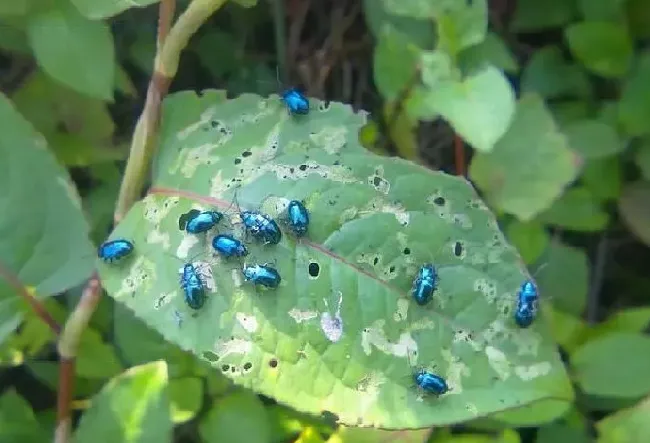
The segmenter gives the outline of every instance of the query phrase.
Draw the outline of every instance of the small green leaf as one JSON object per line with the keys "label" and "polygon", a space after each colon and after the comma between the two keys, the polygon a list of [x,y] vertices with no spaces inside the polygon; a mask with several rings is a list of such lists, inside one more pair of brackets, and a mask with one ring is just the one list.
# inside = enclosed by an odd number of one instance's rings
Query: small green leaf
{"label": "small green leaf", "polygon": [[650,134],[650,82],[647,81],[650,76],[650,52],[644,52],[636,59],[636,65],[631,74],[624,83],[623,90],[619,104],[619,114],[620,122],[625,131],[630,135],[635,136]]}
{"label": "small green leaf", "polygon": [[609,21],[617,22],[625,20],[624,4],[629,0],[578,0],[578,3],[581,14],[584,19],[592,21]]}
{"label": "small green leaf", "polygon": [[523,92],[535,92],[547,99],[568,97],[587,98],[592,95],[592,86],[584,70],[578,65],[565,60],[560,49],[556,46],[547,46],[536,51],[522,72],[521,88]]}
{"label": "small green leaf", "polygon": [[385,99],[389,101],[397,99],[415,75],[418,50],[403,34],[386,27],[379,37],[379,41],[374,53],[374,76],[377,87]]}
{"label": "small green leaf", "polygon": [[[95,255],[93,248],[88,239],[88,226],[81,211],[79,197],[65,169],[58,165],[54,157],[48,150],[44,139],[16,110],[6,97],[0,93],[0,173],[0,208],[4,208],[0,223],[0,232],[12,234],[0,235],[0,266],[3,272],[0,278],[0,342],[16,327],[26,306],[16,291],[31,288],[38,298],[59,293],[85,280],[91,273],[93,266],[91,258]],[[10,284],[4,278],[10,276],[17,279]]]}
{"label": "small green leaf", "polygon": [[588,334],[588,325],[582,319],[575,315],[567,313],[559,309],[555,309],[549,304],[543,304],[542,310],[549,323],[555,341],[567,352],[572,352],[577,346],[581,344],[584,336]]}
{"label": "small green leaf", "polygon": [[165,361],[159,361],[131,368],[110,381],[92,400],[91,406],[83,415],[74,436],[74,443],[95,443],[99,435],[106,442],[166,442],[172,440],[172,424],[170,418],[170,406],[168,394],[168,379]]}
{"label": "small green leaf", "polygon": [[636,163],[644,179],[650,181],[650,139],[645,139],[639,148],[636,153],[635,158]]}
{"label": "small green leaf", "polygon": [[0,2],[0,17],[5,16],[18,16],[23,15],[27,13],[29,8],[28,2],[25,0],[17,0],[13,1]]}
{"label": "small green leaf", "polygon": [[435,23],[428,19],[394,15],[389,12],[382,1],[372,0],[363,0],[364,16],[366,22],[372,33],[375,37],[379,37],[386,28],[404,35],[418,47],[429,50],[433,49],[437,39]]}
{"label": "small green leaf", "polygon": [[618,157],[609,158],[593,159],[587,161],[582,172],[581,181],[593,197],[603,202],[613,200],[617,200],[621,194],[622,184],[620,161]]}
{"label": "small green leaf", "polygon": [[561,101],[553,101],[548,103],[548,107],[552,114],[557,125],[562,129],[571,124],[581,121],[590,117],[593,113],[591,104],[585,100],[563,100]]}
{"label": "small green leaf", "polygon": [[638,40],[642,40],[650,37],[650,3],[645,0],[628,0],[625,2],[626,10],[626,17],[628,25],[633,36]]}
{"label": "small green leaf", "polygon": [[19,395],[12,388],[5,391],[0,398],[0,441],[10,443],[16,442],[25,443],[38,443],[47,441],[48,437],[40,427],[28,402]]}
{"label": "small green leaf", "polygon": [[[580,416],[579,419],[572,420],[564,418],[553,423],[540,427],[537,433],[537,437],[534,443],[556,443],[560,442],[583,443],[593,443],[593,438],[588,432],[588,426],[584,417]],[[573,415],[579,415],[577,412]]]}
{"label": "small green leaf", "polygon": [[91,19],[103,19],[112,17],[126,10],[134,7],[141,8],[160,1],[161,0],[130,0],[126,1],[118,0],[71,0],[72,2],[82,14]]}
{"label": "small green leaf", "polygon": [[539,215],[539,219],[545,223],[577,231],[596,232],[601,230],[606,226],[609,221],[609,215],[604,210],[587,188],[574,188],[569,190],[556,201],[553,204],[548,210]]}
{"label": "small green leaf", "polygon": [[490,32],[482,42],[467,48],[459,54],[459,63],[465,73],[471,73],[479,71],[491,65],[508,73],[515,74],[519,72],[519,66],[518,62],[506,44],[497,34]]}
{"label": "small green leaf", "polygon": [[512,30],[519,32],[533,32],[555,27],[560,27],[572,21],[576,14],[576,9],[575,0],[546,0],[542,2],[538,0],[518,0],[516,4],[516,11],[512,23]]}
{"label": "small green leaf", "polygon": [[384,106],[384,120],[390,125],[388,131],[393,142],[400,157],[410,160],[414,160],[419,157],[418,144],[416,136],[415,129],[417,122],[412,120],[403,108],[395,110],[395,104],[387,101]]}
{"label": "small green leaf", "polygon": [[626,30],[622,25],[608,22],[580,22],[566,28],[565,35],[573,55],[588,69],[594,73],[604,77],[619,78],[624,76],[628,70],[633,57],[633,49],[632,42]]}
{"label": "small green leaf", "polygon": [[650,337],[641,334],[629,333],[615,333],[591,340],[576,350],[571,356],[571,364],[576,381],[586,394],[608,397],[628,397],[633,398],[642,396],[650,392],[650,378],[647,371],[650,366]]}
{"label": "small green leaf", "polygon": [[250,8],[256,5],[257,5],[257,0],[231,0],[235,3],[245,8]]}
{"label": "small green leaf", "polygon": [[598,443],[638,443],[650,441],[650,424],[647,419],[650,415],[650,397],[647,397],[634,406],[617,412],[607,416],[595,424],[599,434]]}
{"label": "small green leaf", "polygon": [[566,313],[580,316],[584,310],[586,303],[589,280],[589,265],[587,257],[583,249],[573,247],[557,242],[553,242],[540,260],[542,267],[539,271],[536,279],[540,289],[540,297],[552,301],[553,305]]}
{"label": "small green leaf", "polygon": [[[450,123],[454,130],[476,149],[483,152],[490,152],[507,130],[512,120],[515,108],[515,98],[513,90],[502,72],[493,67],[488,67],[460,82],[452,81],[443,81],[430,87],[426,99],[433,112],[439,114]],[[423,71],[423,80],[426,75]]]}
{"label": "small green leaf", "polygon": [[436,24],[438,28],[438,49],[443,50],[454,56],[464,49],[481,43],[486,37],[488,24],[487,9],[487,0],[461,1],[438,0],[438,3],[446,2],[447,7],[441,9],[436,16]]}
{"label": "small green leaf", "polygon": [[247,391],[239,391],[218,400],[215,404],[201,421],[199,427],[201,436],[206,443],[267,443],[271,439],[269,418],[267,412],[262,403],[255,395]]}
{"label": "small green leaf", "polygon": [[470,177],[485,193],[494,206],[517,216],[520,220],[528,221],[547,208],[559,197],[566,185],[573,181],[578,171],[578,158],[569,148],[565,137],[558,131],[550,114],[539,97],[531,94],[521,98],[511,126],[491,153],[476,153],[470,166]]}
{"label": "small green leaf", "polygon": [[382,0],[384,6],[387,11],[392,14],[420,18],[430,19],[434,17],[446,7],[452,7],[455,2],[454,0]]}
{"label": "small green leaf", "polygon": [[115,57],[112,33],[107,25],[99,21],[92,21],[82,16],[71,6],[64,6],[59,9],[47,9],[30,17],[27,28],[30,43],[38,63],[46,73],[67,86],[82,93],[105,100],[112,100],[115,81]]}
{"label": "small green leaf", "polygon": [[169,392],[171,404],[171,416],[172,422],[176,424],[188,421],[195,417],[202,404],[203,398],[203,385],[202,380],[196,377],[184,377],[186,378],[171,379],[169,385]]}
{"label": "small green leaf", "polygon": [[650,202],[650,182],[637,182],[629,184],[625,187],[619,201],[619,210],[623,220],[632,233],[641,241],[647,245],[650,245],[650,205],[647,203]]}
{"label": "small green leaf", "polygon": [[389,442],[410,443],[426,443],[431,433],[431,429],[409,430],[402,430],[394,431],[378,429],[349,427],[341,426],[337,431],[336,436],[341,443],[385,443]]}
{"label": "small green leaf", "polygon": [[606,321],[597,325],[590,334],[590,338],[605,336],[614,332],[643,332],[650,324],[650,307],[642,307],[640,308],[630,308],[619,311],[607,318]]}
{"label": "small green leaf", "polygon": [[522,222],[514,220],[508,224],[506,231],[507,237],[519,251],[526,264],[531,264],[535,263],[545,250],[549,243],[550,237],[543,225],[537,222]]}
{"label": "small green leaf", "polygon": [[91,378],[109,378],[114,376],[121,372],[122,367],[115,353],[113,346],[103,341],[100,335],[97,331],[90,329],[86,329],[82,332],[76,363],[77,374],[82,377]]}

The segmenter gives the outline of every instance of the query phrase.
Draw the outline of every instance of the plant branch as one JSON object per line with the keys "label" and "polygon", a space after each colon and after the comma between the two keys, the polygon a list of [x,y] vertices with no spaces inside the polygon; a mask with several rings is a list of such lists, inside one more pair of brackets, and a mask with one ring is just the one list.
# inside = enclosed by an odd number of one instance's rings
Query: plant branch
{"label": "plant branch", "polygon": [[37,299],[17,277],[2,264],[0,262],[0,276],[8,282],[27,303],[35,314],[48,326],[56,336],[60,333],[60,326],[47,310],[41,301]]}
{"label": "plant branch", "polygon": [[458,134],[454,134],[454,152],[456,175],[461,176],[465,176],[466,174],[465,153],[464,142],[462,138]]}
{"label": "plant branch", "polygon": [[[128,160],[120,190],[114,216],[114,222],[119,223],[131,207],[139,198],[145,183],[149,170],[149,166],[155,150],[155,142],[162,101],[178,69],[181,52],[187,45],[191,37],[208,18],[226,2],[226,0],[193,0],[171,28],[166,24],[171,21],[172,17],[162,17],[163,13],[168,15],[173,13],[174,9],[165,2],[161,2],[160,8],[161,16],[159,20],[158,49],[154,63],[154,72],[148,88],[144,108],[135,128]],[[170,30],[165,38],[166,29]]]}

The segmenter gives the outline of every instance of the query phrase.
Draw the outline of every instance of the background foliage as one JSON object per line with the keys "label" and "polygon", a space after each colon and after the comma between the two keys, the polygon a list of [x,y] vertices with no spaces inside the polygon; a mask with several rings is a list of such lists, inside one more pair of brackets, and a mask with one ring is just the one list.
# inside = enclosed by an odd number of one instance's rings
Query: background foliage
{"label": "background foliage", "polygon": [[[650,316],[650,279],[646,274],[650,241],[650,2],[644,0],[434,0],[350,0],[263,2],[233,0],[220,9],[195,35],[184,52],[171,91],[226,89],[231,97],[246,92],[276,92],[276,64],[287,84],[302,84],[310,96],[346,103],[371,112],[358,140],[376,154],[401,157],[443,171],[467,175],[497,217],[501,227],[537,279],[543,299],[543,314],[577,394],[571,406],[535,405],[448,427],[402,432],[339,427],[330,416],[310,416],[234,385],[204,362],[161,337],[119,303],[105,296],[81,337],[74,388],[75,441],[169,441],[245,442],[513,441],[649,442],[650,340],[646,334]],[[19,0],[0,4],[0,188],[0,441],[44,441],[54,434],[58,365],[53,333],[19,296],[34,293],[57,323],[62,324],[79,299],[84,283],[92,271],[92,245],[104,241],[112,226],[112,216],[132,133],[152,73],[158,12],[155,0]],[[190,1],[178,1],[181,12]]]}

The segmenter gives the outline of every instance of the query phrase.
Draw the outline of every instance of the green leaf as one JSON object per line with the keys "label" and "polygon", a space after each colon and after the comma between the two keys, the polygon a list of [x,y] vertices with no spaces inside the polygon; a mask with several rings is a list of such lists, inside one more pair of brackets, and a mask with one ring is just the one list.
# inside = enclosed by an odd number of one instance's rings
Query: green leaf
{"label": "green leaf", "polygon": [[578,158],[568,147],[567,140],[557,129],[551,116],[541,99],[535,95],[527,95],[520,99],[513,121],[507,132],[497,144],[491,153],[476,153],[470,166],[470,177],[485,193],[494,206],[517,216],[520,220],[529,221],[536,215],[549,207],[560,195],[566,185],[573,181],[578,171]]}
{"label": "green leaf", "polygon": [[126,1],[120,0],[71,0],[72,2],[82,14],[91,19],[97,20],[112,17],[128,9],[135,7],[141,8],[157,2],[160,0],[130,0]]}
{"label": "green leaf", "polygon": [[641,241],[647,245],[650,245],[650,205],[647,204],[650,200],[650,182],[637,182],[629,184],[625,187],[621,196],[618,207],[623,220],[632,233]]}
{"label": "green leaf", "polygon": [[637,39],[641,40],[650,37],[650,4],[645,0],[628,0],[625,2],[626,10],[626,19],[632,35]]}
{"label": "green leaf", "polygon": [[387,27],[392,31],[396,31],[405,36],[414,44],[423,49],[433,49],[437,39],[435,23],[428,19],[421,19],[410,17],[393,15],[388,12],[383,2],[375,0],[363,0],[364,16],[366,22],[372,33],[375,37],[379,37]]}
{"label": "green leaf", "polygon": [[518,250],[526,264],[531,264],[536,262],[548,245],[550,237],[543,225],[537,222],[522,222],[514,220],[508,224],[506,231],[507,238]]}
{"label": "green leaf", "polygon": [[459,54],[459,64],[461,65],[463,72],[472,73],[483,69],[491,65],[508,73],[515,74],[519,72],[519,66],[518,62],[506,44],[497,34],[490,32],[482,42],[467,48]]}
{"label": "green leaf", "polygon": [[[95,253],[88,239],[88,227],[80,207],[79,197],[65,170],[57,164],[52,154],[48,151],[44,140],[16,110],[7,98],[0,94],[0,156],[0,211],[3,215],[0,221],[0,254],[0,265],[2,272],[0,279],[0,342],[16,327],[26,306],[17,293],[32,287],[37,297],[49,296],[63,291],[82,282],[90,275],[93,265],[91,258]],[[13,281],[6,280],[10,275]]]}
{"label": "green leaf", "polygon": [[250,8],[256,5],[257,4],[257,0],[231,0],[235,3],[245,8]]}
{"label": "green leaf", "polygon": [[560,49],[556,46],[547,46],[536,51],[522,72],[521,89],[524,93],[534,92],[548,99],[569,97],[588,98],[593,94],[591,84],[584,70],[578,64],[566,62]]}
{"label": "green leaf", "polygon": [[555,27],[559,27],[567,24],[572,21],[576,14],[576,9],[575,0],[546,0],[542,2],[538,0],[518,0],[516,4],[516,11],[511,25],[513,30],[519,32],[533,32]]}
{"label": "green leaf", "polygon": [[614,333],[607,336],[597,338],[588,342],[576,350],[571,356],[571,363],[575,379],[586,394],[617,398],[624,397],[638,397],[650,392],[650,379],[647,375],[647,371],[650,366],[650,338],[642,334],[628,333]]}
{"label": "green leaf", "polygon": [[642,307],[640,308],[630,308],[619,311],[612,315],[604,322],[597,325],[590,333],[591,338],[604,336],[616,332],[643,332],[650,323],[650,307]]}
{"label": "green leaf", "polygon": [[553,204],[550,208],[539,215],[539,220],[547,224],[555,225],[572,230],[578,231],[595,232],[600,231],[606,226],[609,221],[609,217],[608,213],[604,211],[600,204],[586,188],[574,188],[569,190],[556,201]]}
{"label": "green leaf", "polygon": [[455,1],[453,0],[382,0],[385,9],[391,14],[428,19],[435,17],[447,8],[453,8]]}
{"label": "green leaf", "polygon": [[582,249],[573,247],[557,242],[552,242],[540,262],[544,267],[539,270],[537,277],[541,297],[551,300],[554,306],[566,313],[580,316],[584,310],[586,303],[589,280],[589,264],[586,254]]}
{"label": "green leaf", "polygon": [[633,59],[633,49],[632,42],[625,28],[619,24],[604,22],[589,21],[574,24],[566,28],[565,35],[572,53],[585,67],[594,73],[604,77],[617,78],[623,77],[627,72]]}
{"label": "green leaf", "polygon": [[[507,130],[512,120],[515,108],[515,98],[513,90],[502,72],[493,67],[488,67],[470,76],[459,82],[450,80],[440,82],[436,84],[429,82],[430,88],[426,93],[425,100],[430,108],[433,115],[439,114],[470,144],[476,149],[483,152],[490,152]],[[423,82],[428,83],[424,78],[428,75],[437,76],[438,72],[430,73],[423,68]]]}
{"label": "green leaf", "polygon": [[464,49],[482,43],[486,37],[488,25],[487,0],[461,1],[437,0],[441,4],[445,3],[445,7],[440,9],[439,13],[436,16],[436,23],[438,30],[438,48],[445,51],[454,56]]}
{"label": "green leaf", "polygon": [[112,33],[107,25],[99,21],[91,21],[83,17],[72,6],[65,6],[60,9],[47,9],[30,17],[27,27],[27,31],[30,43],[37,61],[44,71],[58,81],[81,93],[105,100],[112,100],[115,81],[115,57]]}
{"label": "green leaf", "polygon": [[557,125],[562,129],[571,124],[581,121],[590,117],[593,113],[590,103],[585,100],[563,100],[561,101],[554,101],[547,104]]}
{"label": "green leaf", "polygon": [[219,400],[210,410],[200,423],[199,428],[201,436],[206,443],[267,443],[271,440],[269,417],[261,401],[254,395],[247,391],[238,391]]}
{"label": "green leaf", "polygon": [[91,407],[84,413],[74,436],[74,443],[96,442],[99,435],[104,441],[119,442],[166,442],[172,439],[172,424],[170,418],[170,405],[168,395],[168,379],[165,361],[159,361],[131,368],[110,381],[92,400]]}
{"label": "green leaf", "polygon": [[27,56],[31,56],[31,51],[27,42],[27,38],[24,30],[19,23],[10,23],[3,20],[0,24],[0,48],[10,52],[15,52],[15,53]]}
{"label": "green leaf", "polygon": [[[505,242],[494,218],[465,179],[432,171],[404,160],[373,155],[359,145],[357,133],[366,120],[364,113],[353,113],[349,106],[312,99],[312,111],[304,118],[292,118],[275,94],[265,100],[249,93],[227,101],[221,91],[203,91],[201,98],[189,91],[168,96],[164,105],[159,150],[150,194],[131,209],[112,235],[132,239],[137,247],[129,259],[113,265],[97,264],[106,291],[169,340],[196,355],[237,383],[306,413],[319,414],[325,410],[337,415],[341,424],[375,426],[389,429],[418,428],[458,422],[550,398],[570,401],[572,392],[542,319],[523,332],[511,318],[517,290],[528,274],[515,250]],[[312,218],[308,236],[298,242],[287,231],[278,246],[250,244],[250,261],[275,263],[283,282],[276,290],[255,289],[240,278],[242,262],[211,258],[210,236],[188,235],[178,230],[178,217],[192,208],[216,208],[229,214],[217,229],[241,236],[236,207],[259,209],[281,220],[286,198],[304,199]],[[190,256],[205,273],[207,300],[201,311],[193,311],[184,304],[177,271]],[[424,308],[411,303],[409,293],[416,270],[428,260],[437,263],[440,279],[436,300]],[[421,401],[412,381],[413,370],[435,364],[456,393]]]}
{"label": "green leaf", "polygon": [[169,386],[169,392],[171,403],[171,416],[172,422],[176,424],[188,421],[194,418],[202,405],[203,397],[203,384],[201,379],[194,377],[187,377],[171,380]]}
{"label": "green leaf", "polygon": [[650,414],[650,396],[641,401],[636,405],[632,407],[607,416],[595,424],[599,434],[598,443],[638,443],[650,440],[650,425],[647,418]]}
{"label": "green leaf", "polygon": [[630,76],[625,81],[619,105],[619,114],[620,122],[627,134],[634,136],[650,134],[650,84],[647,80],[650,76],[650,52],[646,52],[638,57],[636,64]]}
{"label": "green leaf", "polygon": [[635,156],[636,165],[637,165],[644,179],[650,181],[650,139],[646,139],[638,149]]}
{"label": "green leaf", "polygon": [[40,443],[47,440],[48,438],[40,427],[28,402],[15,392],[13,388],[4,392],[0,398],[0,442]]}
{"label": "green leaf", "polygon": [[399,97],[415,76],[418,48],[409,41],[406,36],[389,28],[385,28],[383,32],[380,34],[378,43],[374,53],[374,78],[378,89],[386,100],[393,101]]}
{"label": "green leaf", "polygon": [[612,158],[605,158],[588,160],[585,164],[581,178],[582,182],[594,198],[604,201],[617,200],[620,196],[622,185],[621,169],[619,158],[614,157]]}
{"label": "green leaf", "polygon": [[29,4],[24,0],[13,0],[15,1],[0,2],[0,17],[5,16],[18,16],[26,14],[28,12]]}
{"label": "green leaf", "polygon": [[380,429],[348,427],[341,426],[337,431],[336,436],[341,443],[385,443],[389,442],[410,443],[424,443],[428,441],[428,438],[431,433],[431,429],[408,430],[392,431]]}
{"label": "green leaf", "polygon": [[587,432],[588,428],[588,424],[584,418],[577,413],[573,414],[580,417],[577,419],[562,419],[548,425],[541,427],[537,432],[537,437],[534,443],[555,443],[560,442],[583,443],[593,443],[593,438]]}
{"label": "green leaf", "polygon": [[611,21],[616,22],[625,20],[624,4],[629,0],[578,0],[578,4],[582,17],[587,20],[596,21]]}
{"label": "green leaf", "polygon": [[118,374],[122,371],[122,367],[115,353],[113,346],[103,341],[99,333],[92,329],[85,329],[81,335],[81,339],[79,345],[79,350],[76,361],[76,369],[79,376],[87,378],[109,378]]}
{"label": "green leaf", "polygon": [[575,315],[567,313],[559,309],[555,309],[550,305],[546,304],[542,306],[542,311],[547,319],[553,334],[555,340],[566,352],[573,352],[582,342],[584,336],[588,334],[588,326],[582,319]]}
{"label": "green leaf", "polygon": [[412,120],[402,107],[397,109],[394,103],[386,102],[384,106],[384,119],[389,125],[388,129],[391,139],[395,146],[398,154],[401,158],[412,160],[419,158],[419,154],[417,136],[415,129],[418,123]]}

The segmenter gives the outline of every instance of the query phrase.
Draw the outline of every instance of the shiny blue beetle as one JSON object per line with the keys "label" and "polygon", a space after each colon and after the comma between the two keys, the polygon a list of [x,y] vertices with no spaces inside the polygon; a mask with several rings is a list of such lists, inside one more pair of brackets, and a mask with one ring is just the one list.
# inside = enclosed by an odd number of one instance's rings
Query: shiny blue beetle
{"label": "shiny blue beetle", "polygon": [[291,114],[305,115],[309,113],[309,102],[307,98],[299,91],[295,88],[291,88],[286,90],[281,93],[281,97],[288,109]]}
{"label": "shiny blue beetle", "polygon": [[424,264],[419,270],[416,277],[413,282],[411,293],[417,304],[424,305],[430,301],[437,286],[438,280],[438,275],[435,267],[431,264]]}
{"label": "shiny blue beetle", "polygon": [[187,305],[191,308],[197,310],[201,308],[204,305],[206,297],[204,285],[196,268],[193,264],[188,263],[184,265],[180,281],[181,286],[184,292],[184,299]]}
{"label": "shiny blue beetle", "polygon": [[213,238],[212,243],[213,248],[221,255],[227,258],[234,257],[243,257],[247,255],[248,251],[244,244],[230,235],[223,234],[219,234]]}
{"label": "shiny blue beetle", "polygon": [[449,388],[444,378],[430,372],[423,370],[421,370],[414,374],[414,380],[418,387],[428,393],[433,394],[437,396],[441,395],[449,391]]}
{"label": "shiny blue beetle", "polygon": [[179,217],[179,229],[184,230],[189,233],[195,234],[205,232],[212,228],[223,218],[223,214],[217,211],[209,210],[211,211],[201,211],[193,209]]}
{"label": "shiny blue beetle", "polygon": [[522,285],[518,293],[518,299],[514,317],[516,322],[520,327],[525,328],[529,327],[535,318],[537,313],[538,295],[537,289],[531,281],[527,280]]}
{"label": "shiny blue beetle", "polygon": [[287,216],[290,228],[296,236],[302,236],[307,232],[309,224],[309,214],[305,206],[299,200],[291,200],[287,207]]}
{"label": "shiny blue beetle", "polygon": [[255,238],[262,241],[267,244],[276,244],[280,242],[282,234],[278,225],[275,221],[268,216],[255,211],[241,211],[240,217],[247,231]]}
{"label": "shiny blue beetle", "polygon": [[244,277],[247,281],[251,281],[256,285],[260,285],[269,288],[277,288],[281,282],[281,278],[279,273],[276,269],[269,266],[256,264],[257,265],[245,265],[242,270]]}
{"label": "shiny blue beetle", "polygon": [[133,243],[125,239],[117,239],[108,241],[99,246],[98,251],[98,256],[107,263],[111,263],[119,260],[131,254],[134,249]]}

